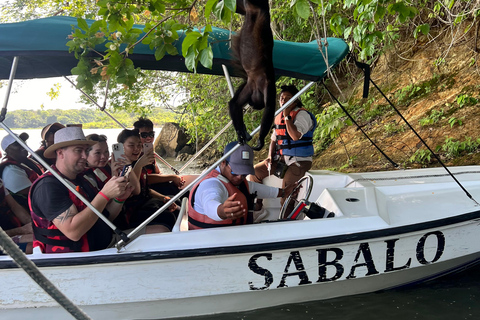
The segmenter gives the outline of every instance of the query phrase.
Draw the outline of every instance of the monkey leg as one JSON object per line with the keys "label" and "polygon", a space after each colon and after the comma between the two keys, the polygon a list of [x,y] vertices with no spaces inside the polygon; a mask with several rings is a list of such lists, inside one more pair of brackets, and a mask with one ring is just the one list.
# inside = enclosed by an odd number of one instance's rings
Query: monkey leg
{"label": "monkey leg", "polygon": [[276,99],[275,82],[273,76],[273,80],[268,80],[265,84],[264,97],[265,109],[264,109],[261,121],[261,126],[258,140],[256,146],[252,147],[252,149],[258,151],[262,149],[264,145],[264,141],[266,137],[269,133],[273,122],[275,113]]}
{"label": "monkey leg", "polygon": [[229,112],[235,129],[237,134],[238,140],[241,144],[243,144],[251,140],[251,136],[247,133],[246,127],[243,120],[243,107],[247,102],[249,98],[250,93],[246,82],[239,87],[235,93],[234,97],[230,100],[229,105]]}

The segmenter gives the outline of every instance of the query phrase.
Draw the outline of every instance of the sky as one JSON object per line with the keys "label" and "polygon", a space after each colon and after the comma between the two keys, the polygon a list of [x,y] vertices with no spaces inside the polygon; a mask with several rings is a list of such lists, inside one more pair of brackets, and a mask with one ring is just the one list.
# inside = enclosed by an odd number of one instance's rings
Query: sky
{"label": "sky", "polygon": [[[61,109],[65,110],[72,109],[79,109],[88,106],[80,102],[81,93],[77,90],[66,80],[62,77],[58,77],[56,78],[35,79],[25,80],[15,80],[12,87],[12,91],[9,97],[7,108],[8,111],[18,110],[22,109],[27,110],[40,110],[42,103],[45,109]],[[46,94],[53,88],[55,91],[55,86],[58,82],[61,85],[58,98],[53,100]],[[7,92],[7,83],[5,80],[5,85],[0,90],[1,107],[4,107],[5,99]]]}

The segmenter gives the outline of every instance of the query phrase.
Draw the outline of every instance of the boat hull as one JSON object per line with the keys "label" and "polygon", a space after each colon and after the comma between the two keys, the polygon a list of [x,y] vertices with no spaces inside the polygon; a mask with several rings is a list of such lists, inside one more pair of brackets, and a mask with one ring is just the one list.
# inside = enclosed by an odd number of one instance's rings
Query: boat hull
{"label": "boat hull", "polygon": [[[153,319],[201,315],[248,310],[284,304],[326,299],[387,289],[429,279],[475,263],[480,257],[479,248],[472,248],[478,229],[478,222],[466,222],[459,225],[419,231],[409,234],[360,240],[346,243],[332,243],[328,245],[271,250],[250,251],[230,254],[228,248],[224,248],[223,254],[209,255],[210,250],[200,250],[193,257],[175,258],[162,257],[158,252],[159,259],[154,259],[155,253],[150,253],[146,259],[144,253],[130,254],[131,261],[63,266],[41,267],[42,272],[68,297],[93,318],[128,319]],[[50,319],[65,319],[65,311],[58,307],[22,270],[11,268],[0,270],[2,280],[6,279],[2,287],[11,289],[1,294],[2,318],[13,319],[44,315]],[[141,259],[135,261],[135,254]]]}
{"label": "boat hull", "polygon": [[[158,319],[243,311],[285,304],[319,300],[378,291],[428,280],[474,264],[480,259],[479,223],[480,211],[475,202],[465,196],[455,183],[429,169],[424,171],[385,173],[376,173],[370,177],[348,176],[330,176],[333,186],[325,185],[329,179],[319,175],[313,181],[323,184],[322,188],[314,187],[316,202],[335,214],[334,218],[308,220],[267,222],[249,225],[145,235],[138,237],[121,250],[109,249],[95,252],[59,254],[32,254],[30,258],[47,278],[51,281],[70,299],[93,318],[120,319]],[[66,313],[7,257],[0,257],[0,312],[3,320],[46,316],[51,320],[65,318]],[[471,173],[462,174],[462,181],[474,197],[480,198],[479,168],[456,168],[459,173],[468,169]],[[266,209],[278,212],[278,208],[273,205]]]}

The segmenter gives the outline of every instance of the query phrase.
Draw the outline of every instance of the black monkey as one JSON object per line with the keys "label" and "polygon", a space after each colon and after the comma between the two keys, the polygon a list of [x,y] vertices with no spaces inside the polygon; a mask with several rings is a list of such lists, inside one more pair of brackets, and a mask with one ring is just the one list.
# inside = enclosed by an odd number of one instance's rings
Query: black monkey
{"label": "black monkey", "polygon": [[238,88],[229,103],[229,110],[240,144],[250,140],[251,138],[246,129],[243,119],[243,108],[246,103],[250,104],[254,109],[259,110],[264,109],[261,123],[261,127],[257,144],[253,149],[258,151],[263,147],[265,138],[269,134],[274,118],[276,102],[275,77],[275,73],[273,65],[273,48],[274,44],[273,35],[270,26],[270,17],[268,0],[236,0],[236,12],[245,15],[245,21],[238,35],[232,38],[232,47],[233,53],[238,60],[245,73],[245,77],[246,81]]}

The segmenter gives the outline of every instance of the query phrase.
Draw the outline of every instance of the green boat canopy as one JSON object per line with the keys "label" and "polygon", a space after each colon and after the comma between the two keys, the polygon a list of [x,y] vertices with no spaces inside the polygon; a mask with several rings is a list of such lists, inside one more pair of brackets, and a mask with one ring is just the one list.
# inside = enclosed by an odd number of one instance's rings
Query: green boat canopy
{"label": "green boat canopy", "polygon": [[[73,17],[58,16],[16,23],[0,24],[0,79],[8,79],[14,56],[20,57],[15,79],[41,78],[71,75],[71,69],[77,65],[78,61],[66,45],[68,35],[72,33],[72,25],[77,25],[77,19]],[[316,42],[304,43],[298,43],[283,41],[275,41],[273,54],[276,77],[285,76],[312,81],[318,81],[326,75],[326,64]],[[148,45],[138,44],[129,56],[137,67],[147,70],[158,70],[182,72],[189,72],[186,67],[184,59],[181,54],[175,56],[167,55],[162,59],[157,61],[154,56],[154,51],[150,49]],[[219,28],[213,28],[210,41],[214,56],[212,69],[207,69],[199,65],[196,73],[223,75],[222,64],[226,65],[231,76],[239,76],[233,65],[229,42],[230,32]],[[348,54],[348,46],[342,39],[334,38],[328,38],[328,60],[331,67],[335,66]],[[179,40],[174,43],[180,53],[185,34],[181,32]],[[143,29],[143,25],[137,27]]]}

